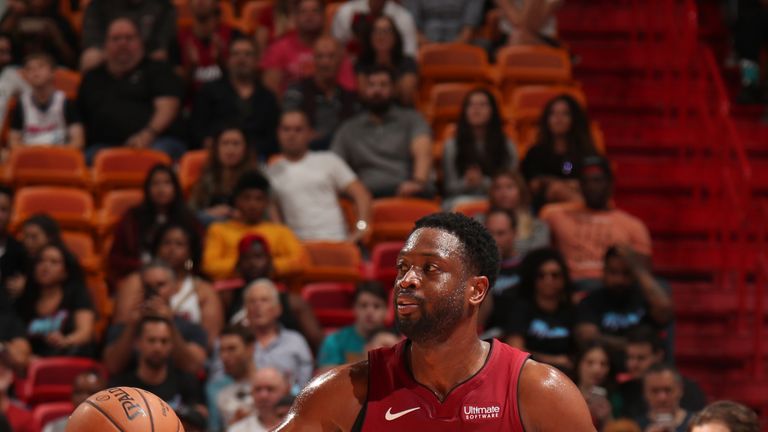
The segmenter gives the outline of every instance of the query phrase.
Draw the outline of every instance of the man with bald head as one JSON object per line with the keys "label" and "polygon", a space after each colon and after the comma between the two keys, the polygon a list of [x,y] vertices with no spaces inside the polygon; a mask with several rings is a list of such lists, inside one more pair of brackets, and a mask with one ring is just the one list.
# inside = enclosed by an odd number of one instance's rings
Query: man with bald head
{"label": "man with bald head", "polygon": [[104,47],[104,63],[86,73],[83,78],[78,93],[78,102],[85,126],[87,139],[86,160],[90,164],[99,150],[112,147],[152,148],[165,152],[176,160],[185,150],[184,143],[175,136],[177,128],[175,124],[183,91],[181,83],[168,63],[146,58],[138,25],[127,18],[118,18],[108,25]]}
{"label": "man with bald head", "polygon": [[279,321],[282,309],[277,288],[273,282],[268,279],[258,279],[248,286],[244,294],[244,305],[246,312],[247,324],[255,336],[254,355],[255,364],[260,368],[267,367],[274,367],[281,371],[289,377],[291,386],[303,387],[311,378],[313,369],[313,358],[307,342],[300,333],[284,328]]}
{"label": "man with bald head", "polygon": [[309,147],[313,150],[327,150],[330,146],[333,134],[339,125],[344,121],[358,112],[359,106],[356,94],[346,89],[339,84],[337,78],[344,56],[344,49],[337,40],[329,36],[322,36],[315,42],[313,50],[315,74],[302,80],[287,89],[283,98],[283,105],[286,110],[301,110],[306,114],[316,135]]}
{"label": "man with bald head", "polygon": [[282,419],[277,410],[279,404],[282,399],[290,394],[290,384],[285,374],[276,368],[264,367],[253,372],[251,376],[252,394],[255,409],[252,414],[229,427],[228,432],[258,432],[270,430],[279,424]]}

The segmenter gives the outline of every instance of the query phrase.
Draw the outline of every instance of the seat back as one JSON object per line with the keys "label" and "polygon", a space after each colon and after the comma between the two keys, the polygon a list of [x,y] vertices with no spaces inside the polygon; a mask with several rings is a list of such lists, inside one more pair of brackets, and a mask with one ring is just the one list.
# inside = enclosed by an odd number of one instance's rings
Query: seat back
{"label": "seat back", "polygon": [[502,47],[497,53],[497,71],[503,95],[509,95],[516,86],[534,84],[563,85],[572,81],[572,68],[569,56],[566,50],[551,47],[534,45],[516,45]]}
{"label": "seat back", "polygon": [[396,198],[383,198],[374,200],[372,208],[372,244],[390,240],[404,241],[412,229],[415,221],[424,216],[441,211],[439,205],[433,201],[414,198]]}
{"label": "seat back", "polygon": [[94,240],[91,235],[80,232],[64,231],[62,234],[62,240],[71,253],[77,257],[80,264],[88,274],[98,274],[102,273],[101,260],[100,256],[97,254]]}
{"label": "seat back", "polygon": [[463,214],[469,217],[474,217],[480,214],[483,214],[488,211],[489,207],[489,202],[486,198],[482,200],[472,201],[458,204],[453,207],[452,211],[454,212]]}
{"label": "seat back", "polygon": [[143,198],[143,191],[140,189],[121,189],[107,192],[103,199],[96,216],[96,226],[100,236],[107,236],[122,217],[126,211],[142,202]]}
{"label": "seat back", "polygon": [[70,415],[74,411],[74,407],[72,403],[68,401],[58,402],[43,403],[33,408],[32,415],[32,432],[41,432],[47,423]]}
{"label": "seat back", "polygon": [[21,188],[16,194],[14,198],[13,212],[11,226],[12,231],[16,231],[27,218],[37,213],[46,213],[58,222],[61,229],[91,232],[94,213],[94,204],[92,196],[84,190],[73,188],[38,186]]}
{"label": "seat back", "polygon": [[354,284],[350,283],[326,282],[306,284],[302,289],[302,296],[307,303],[311,306],[316,317],[322,326],[335,328],[352,324],[355,319],[353,310]]}
{"label": "seat back", "polygon": [[82,152],[71,148],[53,147],[34,147],[21,147],[11,150],[8,162],[8,179],[15,188],[33,185],[46,185],[86,187],[88,183],[88,172]]}
{"label": "seat back", "polygon": [[145,149],[140,150],[125,148],[110,148],[99,151],[95,158],[93,166],[93,179],[96,190],[100,196],[112,189],[142,188],[147,172],[154,166],[158,164],[170,165],[171,161],[170,157],[164,153],[158,151]]}
{"label": "seat back", "polygon": [[81,80],[81,74],[78,72],[63,68],[57,68],[54,72],[54,85],[56,89],[63,91],[68,99],[73,100],[77,99],[78,91]]}
{"label": "seat back", "polygon": [[491,74],[486,52],[481,48],[472,45],[459,43],[442,43],[440,44],[431,44],[421,47],[418,54],[418,62],[420,66],[421,92],[421,99],[426,100],[430,93],[432,85],[443,82],[463,82],[479,84],[491,82]]}
{"label": "seat back", "polygon": [[92,359],[77,357],[39,357],[31,361],[27,372],[28,376],[21,389],[19,397],[29,404],[56,401],[68,401],[71,394],[73,381],[78,374],[88,371],[94,371],[106,378],[106,371],[100,363]]}
{"label": "seat back", "polygon": [[241,13],[240,27],[245,32],[249,34],[253,33],[259,26],[259,17],[263,14],[265,10],[272,8],[273,2],[266,0],[251,0],[244,4]]}
{"label": "seat back", "polygon": [[586,97],[583,91],[579,87],[549,86],[534,85],[530,86],[524,86],[516,88],[512,94],[510,104],[507,110],[519,131],[521,127],[529,127],[537,123],[546,105],[554,98],[564,94],[572,96],[582,107],[586,107]]}
{"label": "seat back", "polygon": [[188,196],[196,182],[198,181],[208,160],[208,150],[193,150],[185,153],[180,159],[178,172],[180,184],[186,196]]}
{"label": "seat back", "polygon": [[355,244],[347,242],[303,242],[304,246],[309,258],[309,263],[306,267],[302,275],[302,279],[306,282],[327,281],[357,281],[361,279],[361,266],[362,260],[360,252],[358,248]]}
{"label": "seat back", "polygon": [[397,275],[396,262],[398,256],[404,245],[400,240],[395,242],[384,242],[376,244],[371,251],[371,278],[381,282],[387,289],[392,289]]}

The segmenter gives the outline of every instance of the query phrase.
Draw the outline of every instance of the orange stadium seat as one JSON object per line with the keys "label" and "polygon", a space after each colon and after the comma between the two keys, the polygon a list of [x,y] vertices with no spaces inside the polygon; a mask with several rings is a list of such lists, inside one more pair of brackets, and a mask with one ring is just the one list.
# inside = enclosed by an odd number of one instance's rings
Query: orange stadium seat
{"label": "orange stadium seat", "polygon": [[104,238],[107,237],[126,211],[140,203],[143,199],[143,191],[140,189],[123,189],[121,190],[114,190],[107,193],[103,198],[102,203],[96,214],[94,224],[100,237]]}
{"label": "orange stadium seat", "polygon": [[467,44],[455,43],[446,43],[444,44],[431,44],[421,47],[418,53],[418,61],[420,69],[421,91],[421,98],[423,102],[429,97],[432,86],[438,83],[449,82],[462,82],[478,84],[491,83],[492,75],[486,52],[481,48]]}
{"label": "orange stadium seat", "polygon": [[102,266],[101,257],[97,254],[94,240],[92,236],[81,232],[76,232],[66,231],[62,233],[62,240],[72,254],[76,256],[81,266],[86,273],[94,275],[102,273]]}
{"label": "orange stadium seat", "polygon": [[[449,124],[457,121],[461,114],[464,100],[471,91],[480,87],[476,84],[470,83],[442,83],[434,85],[431,89],[429,100],[425,110],[425,116],[431,121],[432,129],[436,131],[442,131]],[[503,107],[501,95],[496,89],[485,87],[490,90],[497,102],[499,109],[503,111]],[[502,111],[502,119],[505,117]]]}
{"label": "orange stadium seat", "polygon": [[142,187],[147,173],[154,166],[158,164],[170,165],[171,161],[170,157],[164,153],[153,150],[138,150],[126,148],[110,148],[98,151],[93,166],[93,181],[97,193],[100,197],[109,190]]}
{"label": "orange stadium seat", "polygon": [[97,342],[101,339],[110,323],[113,312],[113,296],[110,296],[110,292],[104,277],[100,274],[88,274],[86,277],[86,283],[97,314],[94,331]]}
{"label": "orange stadium seat", "polygon": [[200,177],[203,169],[208,159],[208,150],[193,150],[185,153],[181,158],[179,162],[178,173],[180,184],[186,196],[188,196],[194,185]]}
{"label": "orange stadium seat", "polygon": [[355,288],[353,283],[322,282],[306,284],[302,289],[302,296],[307,303],[311,306],[316,317],[322,326],[326,328],[330,327],[333,328],[351,325],[355,319],[354,313],[352,309]]}
{"label": "orange stadium seat", "polygon": [[524,86],[516,88],[513,93],[507,109],[511,116],[511,119],[519,131],[524,127],[530,127],[537,123],[542,112],[547,103],[552,99],[562,94],[567,94],[575,98],[582,106],[586,107],[586,97],[581,89],[577,87],[551,86],[534,85],[532,86]]}
{"label": "orange stadium seat", "polygon": [[490,204],[488,200],[477,200],[475,201],[467,202],[458,204],[453,207],[452,212],[460,213],[470,217],[474,217],[478,215],[486,213],[488,211]]}
{"label": "orange stadium seat", "polygon": [[81,79],[81,74],[78,72],[63,68],[56,68],[54,75],[54,84],[56,88],[64,92],[67,98],[74,101],[77,97],[79,87]]}
{"label": "orange stadium seat", "polygon": [[39,186],[21,188],[14,197],[12,221],[12,230],[16,231],[27,218],[37,213],[46,213],[56,220],[62,229],[91,232],[94,213],[94,204],[92,196],[84,190],[72,188]]}
{"label": "orange stadium seat", "polygon": [[301,276],[303,281],[307,282],[330,281],[357,281],[361,279],[361,268],[362,260],[360,252],[358,248],[355,244],[347,242],[313,242],[303,242],[303,244],[309,257],[309,263],[305,268]]}
{"label": "orange stadium seat", "polygon": [[415,221],[424,216],[440,211],[440,206],[433,201],[422,199],[393,197],[395,198],[382,198],[374,200],[372,211],[372,235],[371,242],[373,245],[385,241],[404,241],[412,229]]}
{"label": "orange stadium seat", "polygon": [[8,181],[16,188],[33,185],[48,185],[86,187],[89,181],[89,175],[82,152],[74,149],[57,147],[21,147],[13,149],[10,153],[6,173]]}
{"label": "orange stadium seat", "polygon": [[504,46],[497,52],[496,81],[505,97],[510,97],[513,89],[521,85],[544,84],[557,84],[562,85],[570,83],[572,78],[572,69],[568,52],[564,50],[545,46],[524,45]]}
{"label": "orange stadium seat", "polygon": [[63,402],[55,402],[45,403],[35,406],[32,412],[32,432],[41,432],[47,423],[56,420],[60,418],[69,416],[75,408],[70,401],[65,401]]}
{"label": "orange stadium seat", "polygon": [[39,403],[70,400],[73,380],[78,374],[88,371],[94,371],[106,377],[106,371],[100,363],[92,359],[76,357],[37,357],[31,361],[27,373],[27,377],[17,389],[19,398],[29,404],[34,405]]}

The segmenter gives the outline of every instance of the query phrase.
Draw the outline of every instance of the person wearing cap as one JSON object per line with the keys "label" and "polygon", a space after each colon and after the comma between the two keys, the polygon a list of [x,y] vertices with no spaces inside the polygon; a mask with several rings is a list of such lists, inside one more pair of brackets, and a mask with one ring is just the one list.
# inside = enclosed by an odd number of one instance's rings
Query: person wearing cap
{"label": "person wearing cap", "polygon": [[[278,128],[278,138],[284,158],[270,165],[266,171],[272,184],[281,217],[285,222],[297,235],[302,241],[349,241],[356,242],[364,237],[369,231],[369,225],[371,205],[371,195],[349,166],[337,154],[327,151],[309,152],[309,146],[313,133],[307,114],[299,110],[289,110],[282,114]],[[358,217],[354,227],[349,231],[338,197],[341,194],[350,197],[355,206]]]}
{"label": "person wearing cap", "polygon": [[550,226],[553,242],[565,258],[572,278],[583,286],[591,286],[603,276],[603,259],[609,247],[628,245],[645,259],[649,259],[651,255],[651,241],[648,229],[639,219],[617,208],[612,204],[613,182],[613,174],[608,160],[601,156],[589,156],[582,161],[579,180],[583,201],[550,204],[541,209],[540,218]]}
{"label": "person wearing cap", "polygon": [[264,215],[269,203],[270,183],[259,171],[248,171],[242,175],[236,184],[233,193],[234,206],[236,210],[236,216],[231,220],[214,223],[208,228],[203,256],[203,271],[214,280],[221,280],[234,277],[237,258],[237,246],[243,236],[250,233],[259,234],[266,238],[270,249],[276,277],[284,277],[299,274],[306,261],[306,252],[300,242],[289,228],[281,224],[264,221]]}

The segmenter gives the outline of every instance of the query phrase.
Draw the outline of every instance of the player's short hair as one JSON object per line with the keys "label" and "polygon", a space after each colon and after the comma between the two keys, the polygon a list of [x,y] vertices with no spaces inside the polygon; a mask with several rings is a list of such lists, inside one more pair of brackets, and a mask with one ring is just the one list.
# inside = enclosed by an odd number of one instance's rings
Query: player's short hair
{"label": "player's short hair", "polygon": [[415,225],[414,231],[421,228],[433,228],[448,232],[457,237],[463,246],[466,262],[465,266],[471,273],[488,277],[489,286],[493,286],[497,277],[500,259],[498,249],[494,239],[483,225],[474,219],[459,213],[449,213],[443,212],[429,215],[418,220]]}
{"label": "player's short hair", "polygon": [[688,425],[687,431],[692,431],[694,426],[699,426],[711,423],[722,423],[732,432],[760,432],[760,426],[758,417],[754,411],[743,405],[728,400],[714,402],[692,417]]}

